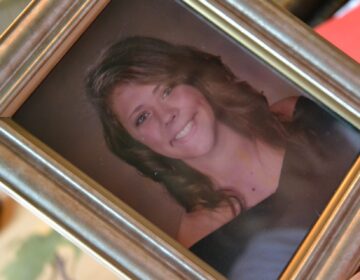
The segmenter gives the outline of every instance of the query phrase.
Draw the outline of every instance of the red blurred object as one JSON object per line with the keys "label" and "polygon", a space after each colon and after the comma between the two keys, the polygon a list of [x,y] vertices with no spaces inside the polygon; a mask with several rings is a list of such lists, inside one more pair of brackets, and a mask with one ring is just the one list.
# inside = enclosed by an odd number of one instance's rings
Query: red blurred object
{"label": "red blurred object", "polygon": [[317,32],[329,41],[348,55],[358,62],[360,62],[360,5],[358,5],[344,15],[335,17],[323,23],[315,28],[316,33]]}

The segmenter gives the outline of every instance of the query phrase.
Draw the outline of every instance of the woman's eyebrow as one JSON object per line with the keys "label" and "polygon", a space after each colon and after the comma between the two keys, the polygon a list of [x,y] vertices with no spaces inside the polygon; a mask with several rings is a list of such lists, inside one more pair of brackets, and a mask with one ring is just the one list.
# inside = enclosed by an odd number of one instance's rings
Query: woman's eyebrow
{"label": "woman's eyebrow", "polygon": [[153,88],[152,93],[153,95],[157,95],[156,94],[161,86],[161,84],[158,84]]}
{"label": "woman's eyebrow", "polygon": [[128,117],[129,120],[133,115],[138,113],[143,107],[143,105],[141,104],[139,105],[132,111]]}
{"label": "woman's eyebrow", "polygon": [[[143,109],[143,104],[138,105],[129,115],[128,118],[129,119],[135,114],[140,111],[141,111],[142,107]],[[158,91],[161,86],[161,84],[157,84],[152,90],[151,93],[152,95],[156,95]]]}

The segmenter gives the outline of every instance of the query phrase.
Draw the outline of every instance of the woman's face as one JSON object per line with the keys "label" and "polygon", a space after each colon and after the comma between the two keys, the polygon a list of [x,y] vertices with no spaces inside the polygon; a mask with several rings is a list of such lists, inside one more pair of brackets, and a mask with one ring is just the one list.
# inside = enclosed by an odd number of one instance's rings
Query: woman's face
{"label": "woman's face", "polygon": [[216,122],[213,110],[201,92],[194,87],[187,85],[179,85],[172,87],[161,85],[126,84],[116,87],[113,92],[111,100],[112,108],[119,120],[132,137],[144,144],[154,151],[167,157],[185,160],[202,156],[210,152],[215,144],[216,136]]}

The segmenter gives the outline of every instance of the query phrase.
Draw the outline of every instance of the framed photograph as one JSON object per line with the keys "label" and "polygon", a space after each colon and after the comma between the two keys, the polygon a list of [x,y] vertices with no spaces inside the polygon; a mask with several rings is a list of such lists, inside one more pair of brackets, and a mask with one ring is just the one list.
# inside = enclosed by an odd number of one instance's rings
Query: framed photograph
{"label": "framed photograph", "polygon": [[0,183],[1,189],[30,209],[81,248],[97,258],[121,277],[143,279],[258,279],[262,274],[272,279],[347,279],[356,272],[360,263],[360,200],[360,114],[358,64],[322,39],[301,22],[270,2],[252,1],[185,0],[181,1],[155,0],[113,1],[101,0],[32,1],[12,25],[2,34],[0,52]]}

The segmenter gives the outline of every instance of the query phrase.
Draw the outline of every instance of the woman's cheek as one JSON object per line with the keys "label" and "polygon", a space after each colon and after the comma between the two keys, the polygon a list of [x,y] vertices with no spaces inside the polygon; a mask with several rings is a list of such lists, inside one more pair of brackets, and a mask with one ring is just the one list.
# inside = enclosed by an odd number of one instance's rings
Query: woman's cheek
{"label": "woman's cheek", "polygon": [[159,133],[159,129],[157,127],[156,129],[156,124],[154,121],[150,120],[146,122],[141,126],[140,132],[145,141],[151,141],[154,139],[158,138],[157,135]]}

